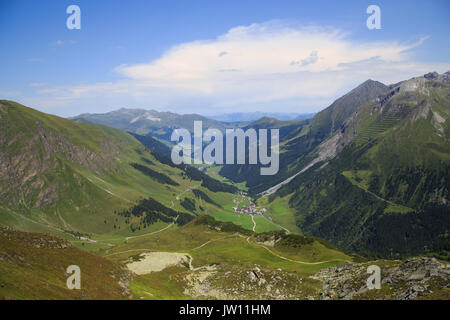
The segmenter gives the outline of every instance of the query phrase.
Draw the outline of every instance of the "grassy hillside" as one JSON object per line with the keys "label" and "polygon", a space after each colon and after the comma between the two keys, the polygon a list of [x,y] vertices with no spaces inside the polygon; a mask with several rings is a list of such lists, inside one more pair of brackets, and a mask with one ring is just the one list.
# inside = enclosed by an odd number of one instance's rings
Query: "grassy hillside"
{"label": "grassy hillside", "polygon": [[[50,235],[22,232],[0,227],[0,298],[9,299],[221,299],[428,299],[448,299],[448,268],[434,259],[420,258],[406,261],[390,260],[366,261],[360,257],[343,253],[324,240],[277,231],[257,234],[229,222],[220,222],[207,215],[201,215],[186,225],[128,239],[124,242],[101,250],[97,256],[75,248],[67,241]],[[366,287],[367,266],[375,264],[381,267],[383,278],[381,290],[368,291]],[[66,286],[68,265],[78,265],[81,270],[81,290],[68,290]]]}
{"label": "grassy hillside", "polygon": [[[220,222],[207,215],[201,215],[182,227],[169,228],[156,233],[133,237],[99,251],[97,256],[73,247],[68,241],[49,235],[14,231],[0,226],[0,297],[9,299],[138,299],[259,298],[304,298],[308,296],[318,296],[321,282],[308,278],[322,268],[341,264],[354,259],[321,240],[306,237],[286,235],[282,232],[267,232],[259,235],[229,222]],[[70,265],[78,265],[81,270],[81,290],[67,290],[65,269]],[[248,280],[249,271],[265,277],[266,282],[258,284]],[[132,273],[127,268],[134,270],[129,263],[144,263],[144,272]],[[175,263],[170,261],[171,254],[190,258]],[[158,260],[146,261],[145,255],[154,252],[159,254]],[[155,264],[164,266],[160,271],[151,271]],[[242,283],[248,283],[247,287],[241,287]],[[197,287],[198,283],[208,285]]]}
{"label": "grassy hillside", "polygon": [[449,123],[450,107],[450,83],[448,73],[432,79],[420,77],[400,83],[372,102],[363,105],[348,118],[335,136],[335,142],[328,147],[344,146],[335,158],[321,161],[270,197],[270,201],[283,202],[276,199],[289,199],[289,206],[295,213],[296,224],[304,233],[322,237],[344,248],[357,251],[369,256],[399,257],[423,253],[430,254],[448,260],[449,244],[448,233],[450,226],[448,199],[450,186],[448,176],[450,165]]}
{"label": "grassy hillside", "polygon": [[[129,288],[130,279],[134,276],[122,266],[107,259],[94,255],[73,247],[68,241],[49,235],[15,231],[0,227],[0,299],[128,299],[132,297]],[[81,273],[81,290],[68,290],[66,283],[67,279],[70,275],[65,273],[69,265],[76,265],[80,267]]]}
{"label": "grassy hillside", "polygon": [[[220,205],[207,202],[195,196],[191,190],[198,188],[210,199],[220,198],[220,203],[231,203],[236,187],[225,185],[193,168],[173,165],[170,159],[151,150],[131,135],[121,130],[94,124],[84,124],[42,113],[10,101],[0,101],[0,120],[2,127],[0,134],[0,223],[27,231],[52,232],[71,240],[78,245],[97,249],[111,244],[103,239],[123,240],[125,237],[152,231],[155,222],[162,228],[174,222],[185,223],[201,212],[225,216],[230,213]],[[178,214],[168,217],[160,212],[153,212],[138,216],[128,216],[119,214],[137,207],[143,200],[156,201],[162,205],[158,208],[168,208]],[[197,209],[193,211],[180,204],[188,196]],[[151,215],[160,217],[154,220]]]}
{"label": "grassy hillside", "polygon": [[[322,268],[344,263],[355,259],[343,253],[324,242],[320,242],[312,238],[299,237],[300,239],[281,241],[277,238],[277,244],[263,243],[269,238],[274,237],[278,234],[270,232],[259,236],[252,232],[230,223],[219,222],[203,214],[191,222],[177,229],[169,230],[143,238],[132,239],[126,243],[101,251],[100,254],[117,263],[125,264],[140,261],[145,264],[144,254],[152,252],[170,253],[180,253],[192,257],[175,265],[169,266],[161,271],[144,273],[131,282],[131,289],[136,298],[149,299],[225,298],[229,299],[244,298],[259,298],[289,297],[304,298],[309,295],[315,295],[320,288],[320,282],[307,278]],[[248,273],[256,267],[267,277],[263,285],[254,287],[250,283]],[[203,279],[199,287],[195,279]],[[242,287],[242,283],[249,283],[248,287]],[[147,267],[151,268],[151,261]]]}
{"label": "grassy hillside", "polygon": [[313,152],[318,145],[341,130],[344,123],[356,110],[366,103],[375,99],[386,91],[388,87],[376,81],[368,80],[345,95],[337,100],[327,108],[315,115],[312,119],[292,121],[281,121],[268,118],[264,118],[249,124],[246,128],[264,129],[274,128],[280,130],[280,170],[275,176],[261,176],[259,173],[260,165],[226,165],[220,170],[220,174],[236,182],[245,182],[251,194],[255,195],[283,181],[298,172],[310,163],[316,156]]}

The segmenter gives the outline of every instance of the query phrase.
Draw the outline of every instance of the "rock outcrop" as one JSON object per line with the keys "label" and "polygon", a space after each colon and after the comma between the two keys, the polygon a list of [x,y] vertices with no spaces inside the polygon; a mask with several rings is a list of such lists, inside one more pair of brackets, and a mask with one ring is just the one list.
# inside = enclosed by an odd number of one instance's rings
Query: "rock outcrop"
{"label": "rock outcrop", "polygon": [[[442,264],[437,259],[423,257],[406,260],[402,262],[382,260],[376,262],[355,264],[347,264],[340,266],[323,269],[316,273],[312,278],[322,281],[323,287],[319,297],[322,299],[385,299],[406,300],[420,298],[424,298],[438,291],[445,295],[450,295],[450,266]],[[370,264],[378,265],[381,269],[381,288],[369,290],[366,283],[368,277],[367,268]]]}

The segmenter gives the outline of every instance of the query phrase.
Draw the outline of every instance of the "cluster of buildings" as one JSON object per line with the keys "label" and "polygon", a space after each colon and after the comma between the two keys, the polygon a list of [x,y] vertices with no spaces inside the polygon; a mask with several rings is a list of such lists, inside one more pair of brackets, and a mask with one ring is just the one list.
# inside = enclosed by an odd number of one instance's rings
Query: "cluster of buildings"
{"label": "cluster of buildings", "polygon": [[266,212],[265,208],[258,209],[255,204],[251,201],[249,201],[249,206],[244,205],[240,208],[239,206],[241,202],[243,202],[245,198],[243,197],[241,200],[237,199],[233,199],[233,202],[237,205],[233,207],[234,212],[237,213],[242,214],[261,215]]}

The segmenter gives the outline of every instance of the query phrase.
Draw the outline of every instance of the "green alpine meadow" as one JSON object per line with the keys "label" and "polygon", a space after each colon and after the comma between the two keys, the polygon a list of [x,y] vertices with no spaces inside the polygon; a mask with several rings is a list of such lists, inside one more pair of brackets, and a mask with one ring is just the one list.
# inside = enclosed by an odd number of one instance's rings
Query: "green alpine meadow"
{"label": "green alpine meadow", "polygon": [[[305,305],[339,314],[340,303],[312,302],[308,300],[450,300],[450,54],[448,7],[447,1],[381,1],[377,3],[317,1],[127,1],[16,1],[0,3],[0,221],[0,300],[155,300],[143,303],[150,318],[163,309],[163,317],[236,319],[248,317],[279,318],[280,309],[302,311]],[[117,306],[110,309],[134,312],[134,306]]]}

